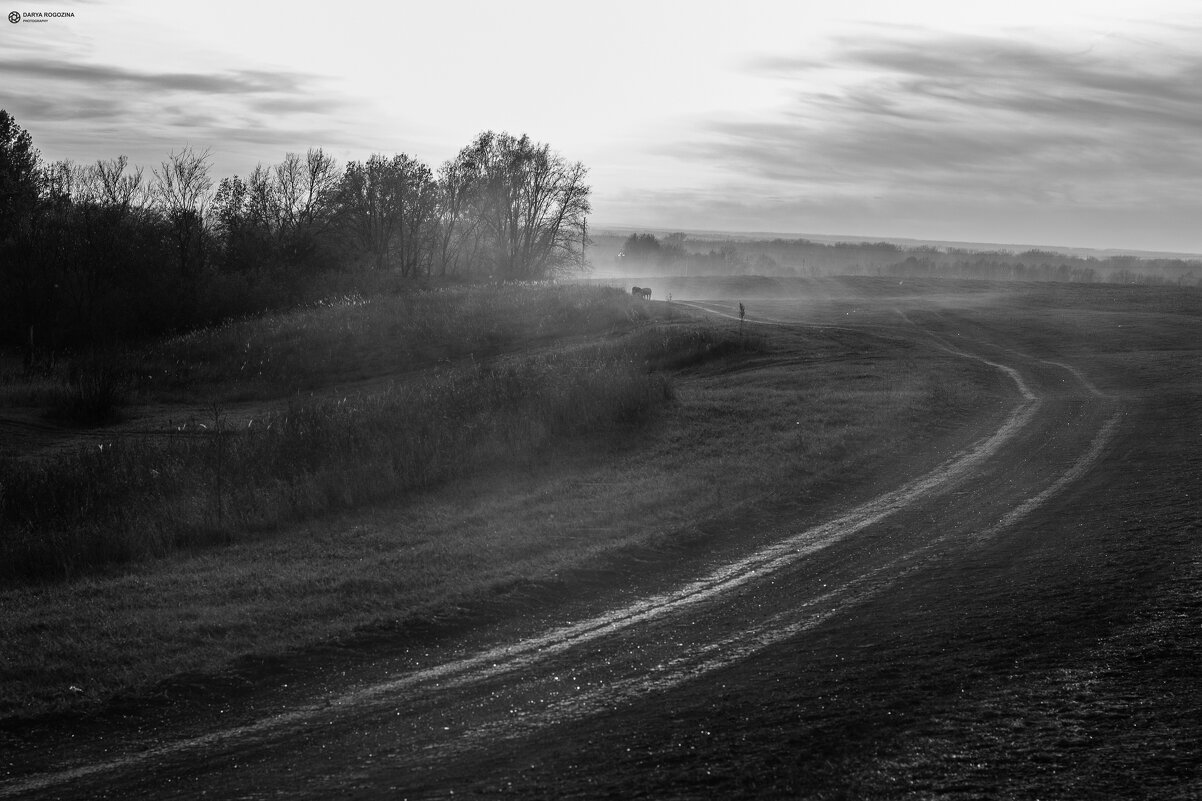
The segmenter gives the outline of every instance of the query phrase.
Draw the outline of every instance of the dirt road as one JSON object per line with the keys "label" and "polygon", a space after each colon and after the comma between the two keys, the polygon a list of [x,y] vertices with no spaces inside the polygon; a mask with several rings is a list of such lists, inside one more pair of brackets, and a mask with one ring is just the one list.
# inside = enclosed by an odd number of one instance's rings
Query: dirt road
{"label": "dirt road", "polygon": [[[230,709],[226,726],[208,721],[187,731],[115,731],[111,737],[45,748],[34,758],[16,748],[0,798],[362,798],[510,794],[523,798],[799,796],[816,797],[1198,797],[1202,792],[1202,632],[1202,551],[1198,489],[1202,472],[1202,389],[1196,312],[1113,304],[1099,296],[1033,303],[890,293],[871,285],[822,307],[786,300],[748,302],[748,325],[840,325],[928,343],[998,371],[1006,388],[990,426],[932,470],[905,477],[822,519],[776,518],[770,543],[608,610],[569,603],[539,619],[519,620],[328,682],[324,692],[290,706]],[[738,314],[734,300],[697,304],[719,315]]]}

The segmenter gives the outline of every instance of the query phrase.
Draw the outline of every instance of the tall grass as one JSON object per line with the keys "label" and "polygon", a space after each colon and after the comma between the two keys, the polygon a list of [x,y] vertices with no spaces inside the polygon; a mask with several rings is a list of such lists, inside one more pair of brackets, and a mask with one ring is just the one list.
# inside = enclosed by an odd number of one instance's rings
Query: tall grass
{"label": "tall grass", "polygon": [[466,357],[484,358],[516,348],[549,343],[565,337],[607,334],[651,321],[648,309],[621,290],[573,285],[517,284],[415,290],[364,297],[354,293],[331,297],[296,309],[236,320],[170,337],[152,344],[97,353],[61,354],[56,367],[31,375],[8,367],[0,353],[0,405],[42,407],[51,418],[77,425],[100,425],[116,421],[125,402],[220,401],[227,402],[281,398],[297,392],[396,374]]}
{"label": "tall grass", "polygon": [[241,428],[230,428],[216,405],[209,420],[194,422],[161,436],[130,436],[37,463],[0,462],[0,577],[10,580],[69,578],[102,566],[195,546],[226,542],[332,511],[388,500],[495,465],[508,465],[548,455],[554,441],[639,424],[672,395],[669,379],[657,369],[727,352],[730,332],[674,326],[650,327],[620,341],[430,371],[378,393],[302,403]]}
{"label": "tall grass", "polygon": [[130,382],[128,373],[118,353],[92,351],[78,356],[65,364],[66,370],[50,369],[34,372],[25,371],[18,373],[0,368],[0,407],[19,406],[41,407],[51,419],[78,426],[99,426],[119,420],[121,408],[127,399]]}
{"label": "tall grass", "polygon": [[99,426],[119,420],[121,406],[125,403],[128,386],[128,379],[120,365],[111,356],[90,354],[74,364],[67,383],[61,387],[59,396],[50,409],[51,416],[79,426]]}
{"label": "tall grass", "polygon": [[572,335],[595,335],[648,320],[647,310],[620,290],[566,285],[506,285],[454,287],[364,298],[355,294],[332,298],[305,308],[236,321],[170,338],[137,357],[142,387],[194,394],[197,388],[218,386],[226,399],[267,397],[394,373],[460,357],[493,355],[519,345],[537,344]]}

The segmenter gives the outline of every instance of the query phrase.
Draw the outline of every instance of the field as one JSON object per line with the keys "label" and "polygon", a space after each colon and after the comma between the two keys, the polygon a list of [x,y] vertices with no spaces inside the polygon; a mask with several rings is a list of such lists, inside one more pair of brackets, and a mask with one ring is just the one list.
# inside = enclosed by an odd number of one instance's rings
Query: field
{"label": "field", "polygon": [[[26,524],[78,529],[77,545],[125,525],[121,549],[79,545],[65,561],[26,548],[1,597],[4,797],[307,796],[375,797],[383,787],[414,798],[456,794],[576,797],[1191,797],[1202,791],[1199,570],[1197,481],[1202,474],[1201,292],[1188,288],[877,279],[710,279],[648,281],[659,300],[643,304],[602,288],[561,288],[494,301],[496,325],[466,332],[432,322],[412,349],[385,347],[388,328],[356,301],[245,325],[160,344],[135,360],[155,367],[131,387],[126,419],[98,433],[30,422],[29,410],[7,411],[8,426],[32,432],[8,464],[102,474],[72,442],[132,449],[138,465],[160,452],[181,478],[96,528],[21,514]],[[263,449],[233,468],[242,441],[220,433],[317,418],[296,439],[327,431],[304,470],[261,470]],[[447,410],[439,419],[478,420],[484,433],[431,446],[450,466],[386,470],[434,420],[396,417],[417,407]],[[212,406],[210,436],[149,437],[153,422]],[[295,440],[238,435],[295,466]]]}

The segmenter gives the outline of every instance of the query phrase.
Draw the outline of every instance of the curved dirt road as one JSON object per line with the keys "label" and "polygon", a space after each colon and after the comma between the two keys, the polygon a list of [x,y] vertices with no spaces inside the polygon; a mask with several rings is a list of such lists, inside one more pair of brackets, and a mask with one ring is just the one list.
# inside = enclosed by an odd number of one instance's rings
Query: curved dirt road
{"label": "curved dirt road", "polygon": [[[827,520],[802,526],[781,519],[776,542],[685,583],[584,620],[546,620],[480,642],[447,644],[388,667],[386,678],[332,689],[315,703],[252,715],[229,727],[168,738],[134,732],[109,743],[65,744],[0,784],[0,797],[105,798],[447,797],[448,792],[553,797],[601,795],[663,797],[845,793],[858,797],[942,794],[969,797],[1110,785],[1046,784],[1072,771],[1073,736],[1026,729],[1071,683],[1076,707],[1088,707],[1103,678],[1091,666],[1136,626],[1147,581],[1136,582],[1099,617],[1098,584],[1125,573],[1118,544],[1123,532],[1092,528],[1114,514],[1099,479],[1114,476],[1148,432],[1145,404],[1125,376],[1109,371],[1110,387],[1058,349],[1040,350],[996,321],[913,303],[909,308],[880,306],[863,326],[935,344],[957,357],[983,362],[1007,377],[1007,405],[995,428],[936,467]],[[760,303],[760,323],[781,325],[803,322],[788,302]],[[1106,733],[1121,710],[1107,708],[1072,730],[1080,737],[1092,725]],[[1145,573],[1182,567],[1166,556],[1141,567]],[[732,304],[706,303],[706,310],[729,316]],[[1084,677],[1064,678],[1070,670],[1095,671]],[[1197,774],[1176,786],[1184,796]]]}

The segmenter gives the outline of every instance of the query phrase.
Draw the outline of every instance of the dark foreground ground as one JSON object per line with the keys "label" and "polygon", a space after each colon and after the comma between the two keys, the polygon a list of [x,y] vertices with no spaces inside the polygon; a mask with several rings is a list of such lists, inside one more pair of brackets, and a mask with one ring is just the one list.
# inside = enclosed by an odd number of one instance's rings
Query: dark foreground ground
{"label": "dark foreground ground", "polygon": [[731,314],[745,300],[750,326],[834,325],[943,346],[949,357],[986,363],[1002,377],[996,407],[953,453],[914,455],[924,468],[808,505],[782,498],[753,519],[713,522],[714,559],[684,576],[668,554],[648,554],[635,581],[638,591],[618,604],[581,597],[355,672],[290,705],[249,704],[176,733],[132,732],[50,744],[35,755],[17,745],[5,754],[9,774],[0,798],[396,798],[468,796],[662,798],[759,797],[857,798],[1196,798],[1202,795],[1202,372],[1202,294],[1164,289],[883,282],[864,278],[816,298],[694,301],[717,314]]}

